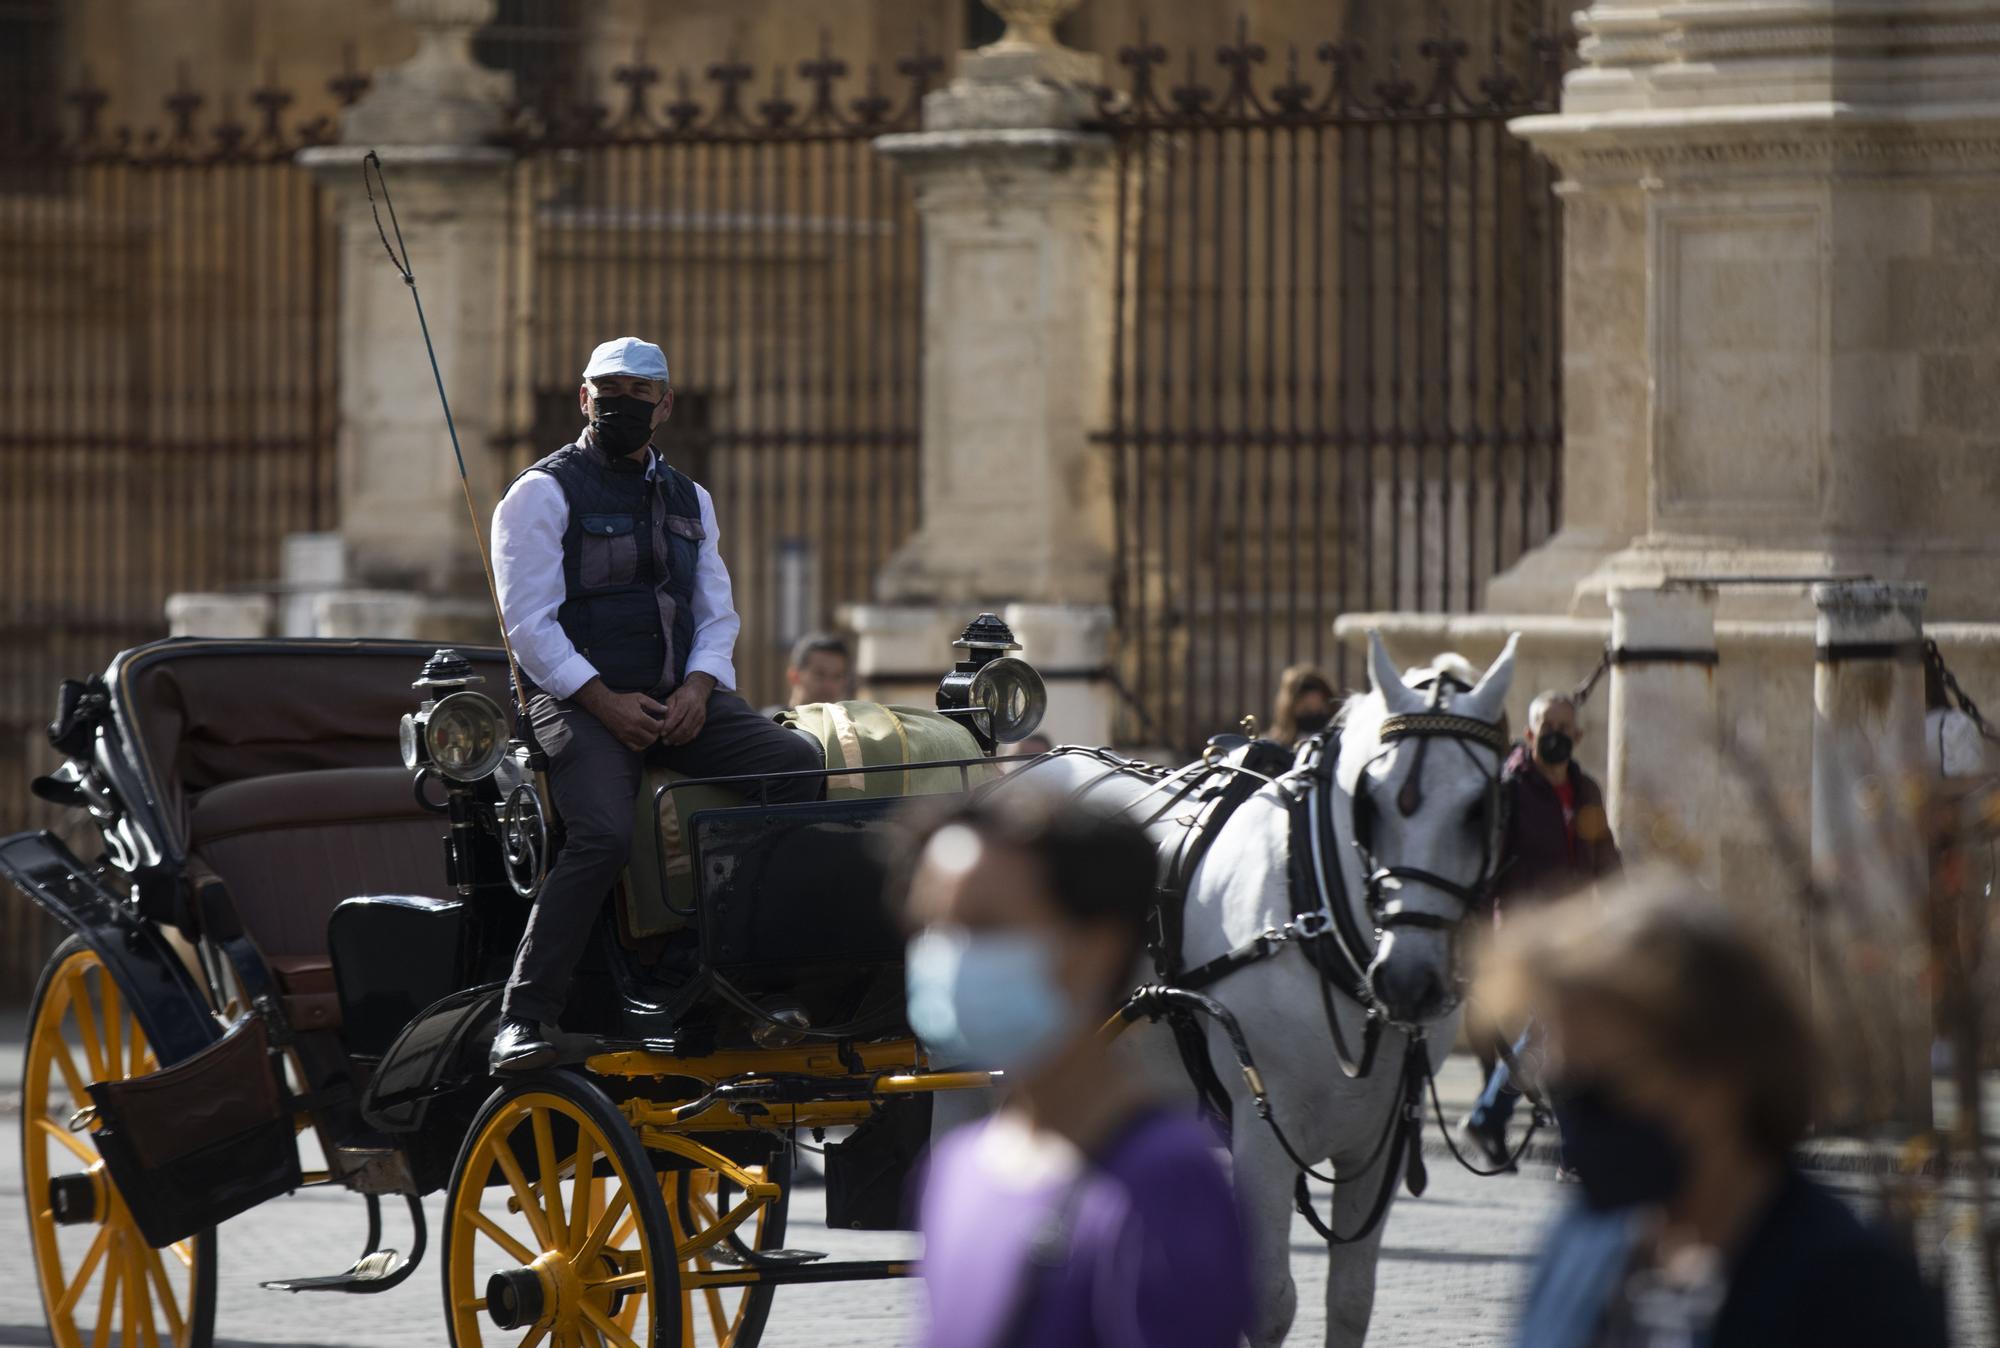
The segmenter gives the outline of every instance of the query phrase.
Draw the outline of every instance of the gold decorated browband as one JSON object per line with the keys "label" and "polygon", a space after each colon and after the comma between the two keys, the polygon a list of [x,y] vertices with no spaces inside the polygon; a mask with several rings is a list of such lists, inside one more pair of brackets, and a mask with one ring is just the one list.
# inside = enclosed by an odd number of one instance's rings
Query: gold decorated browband
{"label": "gold decorated browband", "polygon": [[1426,737],[1447,737],[1468,740],[1488,746],[1503,757],[1511,745],[1500,724],[1442,711],[1426,711],[1412,713],[1389,715],[1382,723],[1378,737],[1379,741],[1386,744],[1400,739]]}

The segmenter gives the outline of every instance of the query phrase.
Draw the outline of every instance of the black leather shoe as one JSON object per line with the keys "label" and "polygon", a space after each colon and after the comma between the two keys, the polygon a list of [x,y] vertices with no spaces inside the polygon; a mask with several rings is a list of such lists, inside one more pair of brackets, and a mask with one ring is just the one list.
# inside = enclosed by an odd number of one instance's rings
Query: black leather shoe
{"label": "black leather shoe", "polygon": [[501,1022],[494,1039],[489,1058],[489,1070],[496,1073],[533,1071],[552,1065],[557,1057],[557,1046],[552,1042],[553,1034],[549,1028],[523,1018],[505,1017]]}

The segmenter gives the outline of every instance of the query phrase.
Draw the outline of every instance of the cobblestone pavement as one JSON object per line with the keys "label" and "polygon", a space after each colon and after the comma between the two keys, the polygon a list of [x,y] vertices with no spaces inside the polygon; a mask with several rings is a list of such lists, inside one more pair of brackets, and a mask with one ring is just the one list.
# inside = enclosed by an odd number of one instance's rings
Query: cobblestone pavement
{"label": "cobblestone pavement", "polygon": [[[1474,1348],[1509,1343],[1512,1314],[1540,1230],[1565,1194],[1546,1165],[1526,1165],[1518,1175],[1482,1180],[1463,1171],[1442,1154],[1432,1154],[1430,1191],[1421,1199],[1399,1198],[1389,1218],[1370,1345],[1374,1348]],[[363,1220],[360,1202],[344,1192],[309,1190],[265,1205],[223,1228],[217,1343],[238,1348],[279,1345],[403,1348],[445,1342],[436,1248],[410,1283],[380,1296],[290,1295],[260,1289],[261,1279],[338,1271],[359,1252]],[[764,1344],[772,1348],[887,1348],[912,1342],[920,1290],[908,1282],[791,1287],[778,1292]],[[0,1345],[47,1344],[23,1223],[17,1098],[11,1095],[19,1048],[0,1039]],[[903,1257],[915,1252],[915,1240],[906,1234],[835,1232],[823,1226],[823,1191],[802,1185],[795,1199],[789,1244],[826,1251],[837,1259]],[[1316,1345],[1323,1335],[1324,1248],[1300,1219],[1294,1226],[1290,1257],[1300,1288],[1300,1312],[1290,1343]],[[1470,1094],[1470,1067],[1455,1061],[1444,1081],[1447,1113]],[[443,1198],[434,1195],[426,1204],[435,1234]],[[1968,1344],[1992,1341],[1976,1334],[1959,1339]],[[386,1217],[394,1231],[401,1213]]]}
{"label": "cobblestone pavement", "polygon": [[[1548,1172],[1485,1181],[1434,1165],[1432,1190],[1423,1200],[1400,1199],[1389,1221],[1372,1346],[1505,1343],[1505,1307],[1520,1282],[1534,1233],[1557,1195]],[[223,1228],[217,1341],[229,1345],[366,1345],[383,1348],[444,1342],[437,1250],[408,1284],[381,1296],[291,1295],[260,1289],[264,1278],[337,1271],[359,1253],[362,1205],[344,1192],[306,1191],[256,1209]],[[919,1289],[903,1282],[790,1287],[778,1292],[764,1344],[771,1348],[881,1348],[910,1342]],[[0,1230],[0,1345],[47,1343],[20,1216],[18,1121],[8,1117],[0,1143]],[[801,1187],[795,1200],[790,1244],[826,1251],[836,1258],[884,1258],[913,1254],[916,1241],[903,1234],[834,1232],[823,1227],[823,1191]],[[1291,1341],[1309,1345],[1321,1340],[1324,1248],[1300,1221],[1295,1229],[1291,1258],[1301,1285],[1301,1313]],[[443,1201],[436,1196],[426,1204],[435,1230]]]}

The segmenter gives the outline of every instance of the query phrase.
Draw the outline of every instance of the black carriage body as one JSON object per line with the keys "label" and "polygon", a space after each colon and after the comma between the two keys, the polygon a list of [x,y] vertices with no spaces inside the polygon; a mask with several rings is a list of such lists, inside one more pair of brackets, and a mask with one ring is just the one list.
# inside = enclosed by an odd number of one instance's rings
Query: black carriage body
{"label": "black carriage body", "polygon": [[[82,783],[46,782],[37,789],[89,801],[104,853],[87,862],[48,832],[0,838],[0,873],[71,929],[98,956],[145,1032],[161,1070],[148,1090],[123,1092],[124,1129],[100,1149],[150,1238],[191,1234],[299,1181],[289,1112],[309,1109],[338,1175],[344,1148],[370,1156],[370,1174],[339,1176],[371,1191],[412,1187],[415,1163],[379,1164],[382,1144],[358,1113],[357,1091],[400,1030],[443,995],[477,984],[511,955],[526,907],[505,888],[491,836],[476,829],[451,830],[451,819],[418,797],[398,751],[397,724],[418,698],[410,686],[432,647],[411,641],[169,641],[122,653],[99,680],[65,686],[64,708],[87,707],[64,740]],[[186,1182],[217,1138],[185,1137],[187,1167],[162,1166],[159,1148],[176,1129],[155,1124],[196,1110],[204,1062],[219,1050],[223,1027],[215,1009],[236,998],[258,1013],[273,1046],[292,1053],[305,1095],[283,1106],[282,1147],[237,1148],[238,1184]],[[498,650],[468,651],[475,671],[503,690],[507,668]],[[202,957],[185,960],[167,933],[177,930]]]}
{"label": "black carriage body", "polygon": [[[446,1277],[461,1310],[475,1293],[465,1252],[499,1183],[559,1192],[568,1155],[623,1159],[651,1235],[574,1270],[578,1278],[627,1280],[647,1248],[679,1252],[646,1273],[651,1294],[685,1302],[742,1288],[750,1343],[779,1284],[908,1276],[909,1260],[830,1261],[784,1248],[792,1133],[851,1128],[828,1152],[828,1222],[851,1229],[900,1226],[909,1210],[904,1186],[929,1135],[930,1091],[991,1086],[991,1073],[931,1070],[904,1019],[902,930],[884,902],[890,831],[904,794],[968,789],[995,776],[990,756],[820,771],[835,798],[802,806],[755,803],[771,779],[748,776],[670,781],[635,804],[635,848],[660,863],[622,879],[624,901],[604,904],[562,1020],[561,1069],[497,1085],[487,1066],[503,988],[530,904],[514,890],[501,844],[519,862],[527,792],[516,770],[463,783],[404,766],[397,729],[424,695],[412,687],[432,649],[414,641],[174,641],[123,653],[100,679],[66,685],[52,739],[69,761],[35,789],[47,799],[88,807],[104,850],[86,862],[48,832],[0,838],[0,872],[74,931],[38,988],[26,1089],[38,1114],[87,1131],[105,1165],[94,1181],[74,1139],[30,1223],[127,1222],[150,1245],[195,1239],[200,1277],[213,1284],[214,1225],[304,1182],[332,1182],[367,1196],[368,1248],[347,1272],[265,1284],[283,1290],[385,1292],[411,1276],[426,1248],[424,1193],[446,1190]],[[109,1055],[103,1080],[68,1081],[69,1105],[48,1087],[67,1002],[43,1000],[51,986],[81,994],[86,974],[116,991],[151,1050]],[[414,1228],[407,1258],[383,1247],[380,1197],[404,1196]],[[460,650],[503,703],[509,674],[499,650]],[[295,1134],[308,1115],[328,1161],[324,1176],[302,1175]],[[504,1273],[515,1292],[539,1284],[534,1267],[565,1252],[546,1248]],[[104,1175],[122,1204],[102,1205]],[[541,1212],[546,1195],[509,1212]],[[560,848],[559,819],[543,841]]]}
{"label": "black carriage body", "polygon": [[903,934],[883,901],[887,852],[882,834],[900,800],[865,798],[803,805],[759,806],[702,811],[691,820],[700,938],[705,969],[750,995],[782,993],[799,999],[816,1025],[862,1022],[867,1032],[880,1033],[902,1028]]}
{"label": "black carriage body", "polygon": [[[75,931],[104,960],[158,1053],[159,1079],[124,1097],[125,1134],[105,1150],[115,1180],[157,1241],[200,1230],[300,1181],[290,1112],[310,1111],[335,1180],[368,1194],[432,1192],[447,1185],[455,1153],[491,1084],[484,1060],[527,904],[506,886],[496,835],[492,782],[423,794],[402,762],[395,731],[421,696],[410,687],[432,649],[415,641],[174,641],[124,652],[100,680],[86,739],[65,742],[86,773],[105,855],[87,863],[46,832],[0,839],[0,872]],[[809,805],[739,804],[684,815],[692,907],[680,908],[699,956],[666,972],[651,966],[664,946],[621,925],[626,905],[607,905],[564,1026],[604,1045],[689,1060],[713,1051],[754,1054],[762,1007],[778,1000],[799,1004],[851,1080],[839,1092],[867,1091],[850,1044],[905,1038],[901,930],[882,902],[890,822],[900,796],[844,797]],[[259,1130],[232,1184],[187,1183],[216,1162],[218,1138],[197,1138],[171,1184],[150,1185],[144,1158],[160,1159],[146,1121],[174,1116],[179,1082],[199,1082],[224,1038],[217,1007],[239,995],[298,1073],[302,1099],[282,1092],[284,1126]],[[885,1221],[882,1174],[905,1169],[904,1147],[852,1146],[842,1158],[843,1222]],[[775,1145],[765,1131],[692,1132],[722,1156],[762,1165]],[[461,650],[502,700],[508,675],[499,650]],[[621,1101],[662,1089],[657,1077],[606,1080]],[[990,759],[952,762],[960,788],[990,775]],[[723,787],[754,799],[761,779],[725,778],[676,785]],[[875,772],[906,773],[904,765],[844,769],[845,788]],[[167,937],[174,928],[203,954],[191,965]],[[929,1112],[912,1103],[889,1113],[904,1124]]]}

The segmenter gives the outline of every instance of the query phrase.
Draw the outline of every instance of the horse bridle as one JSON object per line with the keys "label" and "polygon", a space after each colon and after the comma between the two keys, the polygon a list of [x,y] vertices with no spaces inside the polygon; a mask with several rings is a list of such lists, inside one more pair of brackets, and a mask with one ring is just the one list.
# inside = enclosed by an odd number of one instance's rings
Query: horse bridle
{"label": "horse bridle", "polygon": [[[1433,684],[1429,708],[1419,712],[1393,714],[1385,718],[1377,735],[1381,750],[1360,768],[1351,797],[1350,837],[1361,859],[1367,908],[1381,930],[1403,927],[1451,930],[1469,913],[1488,904],[1503,857],[1506,799],[1497,771],[1491,770],[1471,751],[1474,744],[1490,749],[1503,761],[1510,745],[1502,725],[1451,712],[1444,703],[1446,679]],[[1407,818],[1422,808],[1422,769],[1429,744],[1434,738],[1452,741],[1487,781],[1481,861],[1477,877],[1468,884],[1413,865],[1384,864],[1374,851],[1372,819],[1376,807],[1369,793],[1368,769],[1406,740],[1417,741],[1417,756],[1395,802],[1399,813]],[[1391,882],[1426,886],[1455,900],[1462,912],[1451,917],[1405,906],[1400,895],[1385,898],[1385,887]]]}

